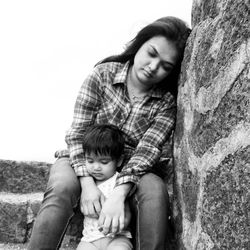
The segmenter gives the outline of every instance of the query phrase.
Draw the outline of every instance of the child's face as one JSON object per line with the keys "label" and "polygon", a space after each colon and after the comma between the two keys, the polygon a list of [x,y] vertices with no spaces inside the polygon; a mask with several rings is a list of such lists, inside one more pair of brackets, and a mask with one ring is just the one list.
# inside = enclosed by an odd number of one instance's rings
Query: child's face
{"label": "child's face", "polygon": [[89,154],[86,153],[85,155],[86,163],[87,170],[91,176],[95,179],[99,181],[102,181],[107,179],[113,176],[116,170],[117,165],[117,161],[112,159],[110,156],[102,155],[97,155],[93,153]]}

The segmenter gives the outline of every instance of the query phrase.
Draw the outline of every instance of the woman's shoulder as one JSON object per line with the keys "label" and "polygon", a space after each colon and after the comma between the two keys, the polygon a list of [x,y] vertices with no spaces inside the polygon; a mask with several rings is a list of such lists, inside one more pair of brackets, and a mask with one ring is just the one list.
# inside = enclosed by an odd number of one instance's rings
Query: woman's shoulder
{"label": "woman's shoulder", "polygon": [[123,82],[126,77],[127,73],[128,65],[128,61],[127,63],[115,62],[104,62],[106,63],[101,63],[95,66],[94,73],[102,80],[103,84],[107,83],[111,83],[119,81],[119,82]]}
{"label": "woman's shoulder", "polygon": [[165,92],[162,98],[162,100],[170,106],[173,107],[177,105],[176,102],[177,102],[176,98],[171,92],[167,91],[168,92]]}
{"label": "woman's shoulder", "polygon": [[105,62],[103,63],[98,64],[95,66],[95,70],[102,74],[103,73],[109,72],[114,73],[119,72],[117,71],[121,71],[119,70],[124,67],[125,63],[115,62]]}

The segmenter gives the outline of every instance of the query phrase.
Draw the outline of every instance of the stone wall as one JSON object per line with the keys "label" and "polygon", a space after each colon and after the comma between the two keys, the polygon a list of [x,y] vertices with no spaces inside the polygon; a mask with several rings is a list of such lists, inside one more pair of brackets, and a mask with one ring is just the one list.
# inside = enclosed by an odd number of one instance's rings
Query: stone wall
{"label": "stone wall", "polygon": [[177,196],[174,208],[174,215],[177,227],[178,249],[198,250],[223,249],[250,249],[250,145],[250,34],[250,0],[193,0],[192,25],[193,29],[186,48],[179,88],[177,124],[175,134],[175,144],[174,148],[175,160],[175,191]]}

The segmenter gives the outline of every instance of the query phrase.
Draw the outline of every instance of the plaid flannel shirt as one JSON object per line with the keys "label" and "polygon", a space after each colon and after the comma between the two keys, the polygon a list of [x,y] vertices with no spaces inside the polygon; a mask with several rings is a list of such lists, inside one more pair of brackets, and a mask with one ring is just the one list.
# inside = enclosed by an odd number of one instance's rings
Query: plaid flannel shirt
{"label": "plaid flannel shirt", "polygon": [[162,153],[162,147],[164,143],[170,135],[174,127],[175,122],[176,108],[175,100],[169,92],[164,93],[159,89],[155,89],[142,100],[132,104],[128,96],[126,81],[129,66],[129,62],[126,63],[110,62],[97,65],[83,83],[80,90],[75,104],[73,121],[71,127],[67,132],[65,139],[69,150],[71,164],[78,176],[89,176],[85,166],[83,149],[81,144],[82,136],[85,131],[86,127],[96,123],[101,124],[109,123],[118,126],[125,134],[125,160],[117,179],[116,185],[129,182],[137,184],[141,176],[150,170],[160,160]]}

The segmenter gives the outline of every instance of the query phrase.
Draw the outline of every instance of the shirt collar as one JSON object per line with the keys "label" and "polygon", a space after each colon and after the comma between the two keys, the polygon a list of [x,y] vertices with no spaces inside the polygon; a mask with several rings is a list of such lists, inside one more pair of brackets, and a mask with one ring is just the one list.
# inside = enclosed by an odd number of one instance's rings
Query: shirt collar
{"label": "shirt collar", "polygon": [[113,84],[123,83],[126,84],[126,80],[128,72],[130,62],[129,64],[129,61],[127,61],[120,69],[118,73],[116,75],[114,79]]}
{"label": "shirt collar", "polygon": [[162,90],[163,89],[157,88],[156,88],[150,93],[152,93],[151,96],[157,98],[162,98],[164,94]]}
{"label": "shirt collar", "polygon": [[[122,84],[126,85],[126,81],[130,64],[130,63],[128,60],[120,69],[118,73],[116,75],[113,82],[114,85],[120,83],[124,83]],[[161,88],[155,88],[150,92],[149,96],[156,98],[162,98],[162,97],[164,94]]]}

